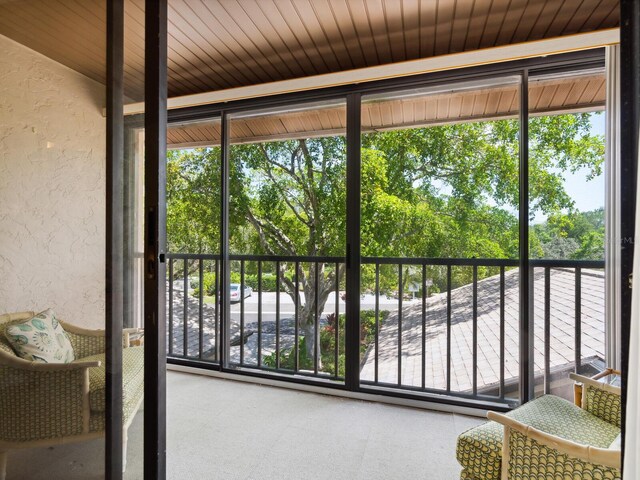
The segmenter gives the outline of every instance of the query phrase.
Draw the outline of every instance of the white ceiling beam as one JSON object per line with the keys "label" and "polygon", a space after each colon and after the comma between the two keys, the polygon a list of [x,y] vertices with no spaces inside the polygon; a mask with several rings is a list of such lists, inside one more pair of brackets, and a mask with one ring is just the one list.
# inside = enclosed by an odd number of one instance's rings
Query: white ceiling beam
{"label": "white ceiling beam", "polygon": [[[439,56],[350,70],[234,88],[170,98],[168,100],[168,110],[201,105],[222,103],[237,100],[311,90],[336,86],[357,84],[373,81],[469,67],[578,51],[619,44],[619,28],[614,28],[553,38]],[[144,113],[144,102],[125,105],[124,110],[125,115]]]}

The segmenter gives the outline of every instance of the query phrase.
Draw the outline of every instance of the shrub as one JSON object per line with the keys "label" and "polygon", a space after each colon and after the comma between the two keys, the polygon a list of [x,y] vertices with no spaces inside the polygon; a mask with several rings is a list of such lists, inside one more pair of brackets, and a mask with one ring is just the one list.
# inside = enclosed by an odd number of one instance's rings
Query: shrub
{"label": "shrub", "polygon": [[[322,365],[321,371],[336,377],[335,352],[335,340],[336,318],[335,313],[327,315],[327,325],[320,330],[320,349]],[[375,310],[363,310],[360,314],[361,323],[360,348],[360,355],[364,354],[375,338]],[[346,318],[344,314],[340,314],[338,318],[338,355],[337,376],[344,377],[345,371],[345,330]],[[314,366],[313,358],[309,358],[306,352],[306,338],[302,337],[299,343],[299,369],[311,370]],[[295,348],[280,351],[280,368],[293,370],[295,366]],[[276,364],[276,353],[274,352],[263,359],[264,366],[275,368]],[[382,309],[379,313],[379,320],[381,325],[388,317],[390,312]]]}

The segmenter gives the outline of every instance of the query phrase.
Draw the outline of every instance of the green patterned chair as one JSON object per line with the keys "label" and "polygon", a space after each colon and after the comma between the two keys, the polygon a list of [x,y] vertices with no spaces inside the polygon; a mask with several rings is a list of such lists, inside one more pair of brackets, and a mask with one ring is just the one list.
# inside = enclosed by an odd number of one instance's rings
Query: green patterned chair
{"label": "green patterned chair", "polygon": [[467,431],[458,437],[457,458],[462,467],[461,480],[530,480],[542,478],[601,479],[605,480],[620,479],[620,447],[618,443],[621,430],[621,410],[620,389],[572,373],[571,378],[584,384],[582,392],[582,408],[554,395],[545,395],[523,405],[505,415],[489,412],[488,416],[491,421]]}
{"label": "green patterned chair", "polygon": [[[105,332],[101,330],[87,330],[60,321],[72,344],[76,360],[70,363],[44,363],[28,361],[17,356],[5,337],[5,330],[9,325],[21,322],[34,316],[34,311],[0,315],[0,480],[6,480],[7,453],[14,449],[50,446],[99,438],[105,434]],[[125,460],[126,456],[127,430],[143,400],[144,380],[143,347],[132,347],[123,349],[123,428]],[[128,329],[124,331],[123,346],[129,347],[128,338],[133,329]]]}

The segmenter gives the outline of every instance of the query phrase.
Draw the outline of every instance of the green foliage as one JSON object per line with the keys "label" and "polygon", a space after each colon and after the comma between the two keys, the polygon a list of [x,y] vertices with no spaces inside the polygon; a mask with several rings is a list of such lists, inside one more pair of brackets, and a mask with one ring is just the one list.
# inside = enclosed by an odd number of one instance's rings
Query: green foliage
{"label": "green foliage", "polygon": [[[213,296],[217,293],[215,291],[216,281],[216,274],[213,272],[204,272],[203,275],[204,295],[209,296]],[[192,296],[196,297],[200,297],[200,288],[199,279],[197,279],[193,281],[191,283],[193,290]]]}
{"label": "green foliage", "polygon": [[[518,120],[496,120],[368,133],[362,135],[361,204],[362,255],[367,256],[486,258],[518,258],[519,139]],[[233,253],[316,256],[320,255],[345,256],[346,140],[341,136],[233,145],[230,149],[230,246]],[[595,224],[601,219],[575,212],[575,205],[565,190],[563,174],[588,168],[588,179],[601,175],[604,157],[604,138],[591,134],[590,113],[530,117],[529,124],[529,189],[531,218],[541,212],[549,218],[547,226],[531,228],[531,256],[563,255],[573,258],[600,258],[604,228]],[[215,252],[219,249],[220,153],[218,147],[170,152],[167,173],[169,249],[173,251]],[[434,283],[431,292],[446,290],[446,269],[434,269],[428,273]],[[398,290],[393,271],[381,273],[381,289],[390,294]],[[452,288],[471,281],[471,268],[453,270]],[[363,289],[374,289],[373,269],[366,265],[363,269]],[[300,279],[304,293],[315,291],[315,281],[305,270]],[[320,286],[331,285],[334,272],[326,269]],[[280,280],[284,290],[293,295],[292,288],[282,271]],[[480,278],[497,272],[488,268],[478,271]],[[247,274],[246,283],[256,289],[255,279]],[[265,291],[273,288],[265,276]],[[570,238],[578,242],[578,248],[570,241],[560,240]]]}
{"label": "green foliage", "polygon": [[172,252],[201,253],[214,253],[219,251],[219,217],[220,189],[218,188],[220,180],[220,148],[215,147],[183,151],[173,150],[167,151],[167,238],[168,250]]}
{"label": "green foliage", "polygon": [[[345,325],[346,319],[344,314],[338,315],[338,325],[336,326],[336,314],[329,314],[327,318],[327,324],[320,331],[320,352],[321,366],[320,371],[336,376],[335,351],[335,332],[338,327],[338,360],[337,377],[344,377],[345,371]],[[375,339],[376,322],[374,310],[362,310],[360,314],[360,352],[362,357]],[[298,368],[302,370],[312,370],[314,366],[314,357],[308,354],[306,339],[303,335],[299,342],[298,353]],[[295,348],[280,350],[280,368],[292,370],[295,368]],[[263,364],[268,367],[276,368],[276,353],[274,352],[264,357]],[[381,326],[388,317],[390,312],[382,309],[379,313],[379,322]]]}
{"label": "green foliage", "polygon": [[[274,273],[262,273],[261,288],[263,292],[275,292],[277,285],[277,275]],[[206,296],[215,296],[215,273],[211,272],[205,272],[203,275],[204,291]],[[258,290],[258,278],[257,274],[245,274],[244,281],[244,285],[250,287],[257,292]],[[230,272],[230,283],[241,284],[241,276],[239,272]],[[191,282],[194,297],[199,297],[199,281],[197,280]],[[285,277],[292,281],[293,281],[293,275],[288,273]],[[283,290],[282,284],[280,288],[282,292]]]}
{"label": "green foliage", "polygon": [[536,225],[531,229],[531,237],[539,243],[541,248],[532,252],[532,257],[537,258],[567,259],[600,260],[604,259],[604,241],[605,237],[604,212],[603,207],[595,210],[586,212],[575,212],[551,215],[545,223]]}

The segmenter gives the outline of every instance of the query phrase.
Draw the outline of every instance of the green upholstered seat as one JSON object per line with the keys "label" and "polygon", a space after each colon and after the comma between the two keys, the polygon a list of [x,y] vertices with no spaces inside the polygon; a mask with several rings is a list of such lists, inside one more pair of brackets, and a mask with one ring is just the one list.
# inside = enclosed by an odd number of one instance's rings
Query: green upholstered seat
{"label": "green upholstered seat", "polygon": [[[4,335],[6,327],[33,317],[35,312],[20,312],[0,315],[0,480],[6,476],[7,452],[13,449],[39,447],[95,439],[105,434],[105,358],[106,342],[105,331],[84,329],[61,321],[74,351],[76,360],[70,363],[45,363],[30,361],[17,357]],[[144,392],[144,347],[129,347],[129,335],[136,329],[125,329],[123,336],[123,445],[126,460],[127,430],[142,401]],[[101,366],[95,367],[97,362],[101,362]]]}
{"label": "green upholstered seat", "polygon": [[[143,392],[144,386],[144,351],[143,347],[132,347],[123,349],[122,353],[123,375],[123,406],[126,418],[138,404]],[[105,358],[105,354],[98,354],[76,360],[76,362],[80,362],[101,361],[101,366],[89,369],[90,383],[90,408],[92,412],[105,412],[106,406],[106,394],[105,371],[106,365]]]}
{"label": "green upholstered seat", "polygon": [[[541,431],[567,439],[578,443],[607,449],[620,432],[620,428],[588,412],[561,398],[551,395],[545,395],[510,412],[506,415]],[[501,472],[502,443],[504,427],[493,420],[465,432],[458,437],[457,450],[457,459],[463,468],[461,480],[499,480]]]}

